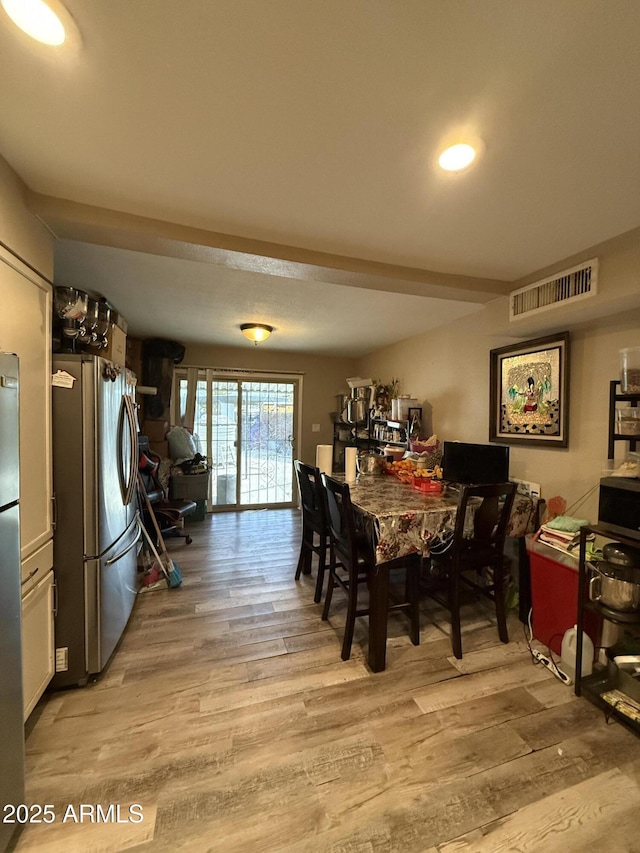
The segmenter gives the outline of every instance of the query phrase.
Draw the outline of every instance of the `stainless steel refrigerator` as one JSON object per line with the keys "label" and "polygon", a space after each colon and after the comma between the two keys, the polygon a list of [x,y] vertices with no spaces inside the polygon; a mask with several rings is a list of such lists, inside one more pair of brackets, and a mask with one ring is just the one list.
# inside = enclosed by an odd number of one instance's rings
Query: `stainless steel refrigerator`
{"label": "stainless steel refrigerator", "polygon": [[137,419],[134,402],[135,378],[129,371],[98,356],[60,354],[53,357],[52,397],[54,490],[55,500],[54,569],[57,593],[57,610],[55,618],[56,672],[51,683],[53,687],[81,686],[104,669],[109,661],[128,622],[136,597],[137,553],[141,535],[137,512]]}
{"label": "stainless steel refrigerator", "polygon": [[[0,752],[0,809],[10,804],[16,805],[24,802],[24,742],[22,681],[19,494],[19,454],[18,357],[10,354],[0,354],[0,719],[2,723],[2,748]],[[0,821],[0,850],[6,849],[15,826]]]}

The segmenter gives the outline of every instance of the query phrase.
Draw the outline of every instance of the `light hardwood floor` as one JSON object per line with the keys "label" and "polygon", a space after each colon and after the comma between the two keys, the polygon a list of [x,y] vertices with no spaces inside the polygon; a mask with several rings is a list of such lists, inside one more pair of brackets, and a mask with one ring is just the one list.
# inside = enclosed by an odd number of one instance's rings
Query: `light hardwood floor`
{"label": "light hardwood floor", "polygon": [[[17,851],[195,851],[313,853],[451,853],[528,851],[640,851],[640,740],[618,724],[606,725],[603,714],[530,660],[519,621],[511,619],[509,645],[500,644],[490,608],[468,606],[463,619],[463,661],[452,659],[445,614],[424,602],[420,647],[409,644],[407,623],[399,613],[391,618],[387,671],[372,675],[366,664],[366,622],[359,620],[351,661],[340,661],[344,599],[337,591],[330,623],[320,622],[321,606],[313,603],[313,577],[294,582],[300,532],[298,512],[283,510],[217,515],[192,526],[194,544],[167,543],[185,578],[181,588],[141,594],[118,652],[104,677],[87,688],[48,694],[29,721],[27,745],[27,803],[53,804],[56,822],[25,827],[16,846]],[[79,805],[120,805],[120,822],[79,822]],[[130,804],[141,804],[144,820],[127,823]]]}

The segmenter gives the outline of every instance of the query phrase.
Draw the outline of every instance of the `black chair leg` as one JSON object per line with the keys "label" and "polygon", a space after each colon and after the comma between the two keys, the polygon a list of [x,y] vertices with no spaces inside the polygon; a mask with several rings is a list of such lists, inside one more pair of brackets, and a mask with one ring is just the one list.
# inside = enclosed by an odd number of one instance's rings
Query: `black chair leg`
{"label": "black chair leg", "polygon": [[415,563],[409,563],[406,570],[406,600],[409,604],[409,616],[411,627],[411,632],[410,636],[412,644],[416,646],[420,644],[420,626],[419,593],[420,564],[416,561]]}
{"label": "black chair leg", "polygon": [[454,655],[457,659],[462,659],[461,627],[460,612],[460,600],[459,577],[457,569],[451,565],[449,576],[449,601],[451,617],[451,630],[452,648]]}
{"label": "black chair leg", "polygon": [[303,527],[300,553],[295,575],[295,579],[299,580],[301,574],[307,575],[311,573],[311,566],[313,551],[313,531]]}
{"label": "black chair leg", "polygon": [[493,580],[496,615],[498,627],[499,638],[505,644],[509,642],[506,615],[504,588],[504,566],[500,564],[494,568],[494,576]]}
{"label": "black chair leg", "polygon": [[169,538],[169,535],[174,536],[172,537],[184,538],[186,546],[187,545],[191,544],[192,540],[191,536],[186,532],[181,532],[176,529],[175,530],[169,531],[168,534],[163,534],[164,538]]}
{"label": "black chair leg", "polygon": [[303,571],[305,559],[306,545],[304,539],[302,540],[299,558],[297,565],[295,576],[295,580],[299,580],[301,575]]}
{"label": "black chair leg", "polygon": [[348,660],[350,656],[353,638],[355,624],[357,605],[357,584],[353,587],[350,582],[350,587],[348,593],[348,600],[345,629],[341,656],[344,661]]}
{"label": "black chair leg", "polygon": [[326,558],[327,546],[326,539],[322,534],[319,547],[319,559],[318,564],[316,585],[314,598],[314,602],[318,604],[321,600],[324,581],[324,577],[326,569]]}
{"label": "black chair leg", "polygon": [[327,622],[332,598],[333,590],[335,588],[336,584],[334,577],[335,565],[332,557],[329,569],[329,576],[324,607],[321,619]]}

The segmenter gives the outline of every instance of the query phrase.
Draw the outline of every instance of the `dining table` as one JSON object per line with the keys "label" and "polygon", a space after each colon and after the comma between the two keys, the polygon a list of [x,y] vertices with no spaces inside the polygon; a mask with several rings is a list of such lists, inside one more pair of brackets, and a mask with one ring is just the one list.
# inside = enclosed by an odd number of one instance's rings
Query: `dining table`
{"label": "dining table", "polygon": [[[444,486],[441,493],[428,493],[415,488],[411,482],[404,482],[391,475],[361,474],[353,482],[349,482],[351,501],[359,517],[359,523],[368,536],[375,556],[374,567],[369,584],[369,639],[368,662],[372,672],[384,671],[386,664],[387,625],[390,571],[406,557],[413,554],[427,559],[432,549],[446,546],[447,539],[452,536],[455,523],[459,491],[455,486]],[[537,524],[537,500],[529,496],[517,494],[510,517],[507,535],[524,537],[526,533],[533,532]]]}

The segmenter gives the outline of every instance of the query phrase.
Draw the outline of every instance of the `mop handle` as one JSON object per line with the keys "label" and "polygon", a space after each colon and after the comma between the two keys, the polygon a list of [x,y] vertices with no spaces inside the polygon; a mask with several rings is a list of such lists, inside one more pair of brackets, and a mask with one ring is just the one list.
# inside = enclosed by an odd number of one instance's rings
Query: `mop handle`
{"label": "mop handle", "polygon": [[168,574],[165,566],[152,540],[142,522],[140,521],[140,527],[149,545],[158,564],[166,579],[168,580]]}
{"label": "mop handle", "polygon": [[157,519],[140,473],[138,470],[138,485],[145,499],[146,505],[154,526],[162,552],[166,559],[170,559],[158,524]]}

